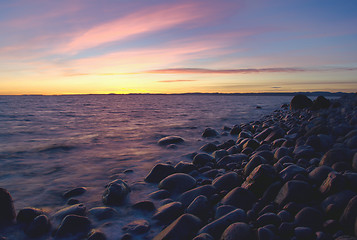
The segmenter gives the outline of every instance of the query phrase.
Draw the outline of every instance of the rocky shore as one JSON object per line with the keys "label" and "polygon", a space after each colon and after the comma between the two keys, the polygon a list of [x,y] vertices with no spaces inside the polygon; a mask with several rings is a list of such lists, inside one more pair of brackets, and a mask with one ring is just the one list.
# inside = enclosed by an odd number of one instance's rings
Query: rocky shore
{"label": "rocky shore", "polygon": [[[138,213],[138,218],[122,227],[123,234],[115,239],[194,240],[280,240],[290,239],[303,240],[344,240],[357,239],[357,94],[348,94],[338,100],[329,100],[321,96],[313,101],[303,95],[296,95],[289,104],[260,120],[219,130],[208,128],[203,132],[202,137],[210,139],[211,143],[206,144],[190,155],[191,161],[182,161],[176,164],[160,163],[154,166],[144,180],[149,184],[157,184],[157,190],[144,199],[128,207],[149,216],[149,220]],[[127,204],[126,200],[132,188],[121,178],[107,184],[102,197],[103,205],[89,209],[75,198],[87,191],[85,187],[76,188],[64,193],[63,197],[67,200],[68,207],[51,214],[43,210],[30,207],[16,211],[10,194],[6,189],[0,188],[0,239],[12,239],[6,233],[17,231],[31,239],[80,239],[97,240],[108,239],[105,232],[92,222],[100,219],[102,226],[119,216],[115,208]],[[169,136],[157,142],[160,146],[174,149],[185,140],[177,136]],[[234,140],[219,142],[221,134],[231,135]],[[160,227],[161,231],[157,232],[149,230],[154,225]]]}

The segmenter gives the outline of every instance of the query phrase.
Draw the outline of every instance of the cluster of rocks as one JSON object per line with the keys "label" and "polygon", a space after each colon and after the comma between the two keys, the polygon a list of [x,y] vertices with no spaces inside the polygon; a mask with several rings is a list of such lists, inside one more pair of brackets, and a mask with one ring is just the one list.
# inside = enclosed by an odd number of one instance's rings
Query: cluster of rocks
{"label": "cluster of rocks", "polygon": [[[182,161],[176,164],[160,163],[153,167],[144,180],[149,184],[157,184],[158,190],[150,194],[147,199],[135,203],[131,208],[149,214],[149,219],[137,219],[125,225],[122,230],[125,234],[118,238],[124,240],[136,239],[138,235],[141,239],[168,240],[209,240],[213,239],[230,240],[257,240],[290,239],[303,240],[357,239],[357,95],[351,94],[332,102],[321,96],[313,101],[303,95],[298,95],[293,98],[289,106],[285,106],[259,121],[223,128],[223,133],[211,128],[204,130],[202,137],[213,140],[200,148],[199,152],[191,154],[191,161]],[[70,190],[63,195],[69,206],[51,214],[37,208],[23,208],[16,214],[11,197],[7,190],[0,188],[0,230],[9,226],[14,226],[24,232],[29,238],[40,238],[44,236],[51,236],[55,239],[76,239],[103,240],[107,239],[105,233],[96,227],[93,221],[106,221],[120,216],[113,206],[127,205],[126,197],[132,190],[124,180],[118,179],[106,185],[102,198],[103,206],[88,209],[74,197],[86,193],[86,188],[81,187]],[[171,136],[159,140],[158,145],[174,148],[185,140],[178,136]],[[235,139],[219,142],[221,134],[230,134]],[[152,235],[154,231],[150,231],[153,223],[157,226],[161,226],[162,230]]]}

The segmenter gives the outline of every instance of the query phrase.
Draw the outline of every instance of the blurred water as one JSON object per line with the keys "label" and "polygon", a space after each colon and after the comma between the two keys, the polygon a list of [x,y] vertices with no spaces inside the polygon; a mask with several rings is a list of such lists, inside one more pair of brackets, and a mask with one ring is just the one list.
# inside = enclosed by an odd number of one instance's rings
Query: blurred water
{"label": "blurred water", "polygon": [[[5,188],[11,193],[17,210],[29,206],[42,208],[52,212],[65,206],[66,201],[61,197],[64,192],[78,186],[85,186],[89,191],[77,198],[88,207],[102,206],[101,199],[105,184],[116,178],[124,178],[133,188],[128,200],[129,204],[145,198],[148,193],[156,189],[156,185],[143,183],[143,179],[154,164],[158,162],[177,162],[183,159],[183,155],[196,151],[208,140],[202,139],[201,134],[206,127],[211,127],[221,131],[222,127],[243,123],[258,119],[290,101],[291,96],[241,96],[219,95],[83,95],[79,96],[0,96],[0,187]],[[156,144],[160,138],[169,135],[179,135],[187,141],[174,150],[161,147]],[[120,225],[134,217],[126,207],[119,208],[122,218],[116,222]],[[132,169],[132,173],[122,173],[127,169]],[[221,141],[226,138],[234,138],[230,136],[216,140]],[[255,107],[262,106],[261,110]]]}

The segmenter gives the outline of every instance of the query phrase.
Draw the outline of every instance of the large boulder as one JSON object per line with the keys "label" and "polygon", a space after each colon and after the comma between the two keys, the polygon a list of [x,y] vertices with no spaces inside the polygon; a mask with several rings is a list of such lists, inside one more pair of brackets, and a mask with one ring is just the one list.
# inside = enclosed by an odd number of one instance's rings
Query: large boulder
{"label": "large boulder", "polygon": [[28,208],[21,209],[18,213],[16,218],[16,222],[20,224],[26,224],[26,225],[31,223],[36,217],[44,213],[42,210],[35,208],[28,207]]}
{"label": "large boulder", "polygon": [[208,198],[209,198],[214,194],[217,192],[216,188],[211,185],[202,185],[204,186],[197,187],[188,191],[185,192],[180,195],[178,201],[182,203],[184,207],[186,207],[190,205],[193,200],[197,197],[201,195],[205,196]]}
{"label": "large boulder", "polygon": [[251,209],[253,205],[257,200],[257,199],[254,193],[249,190],[246,189],[241,187],[237,187],[230,191],[221,201],[222,204],[226,205],[230,205],[246,210],[246,211]]}
{"label": "large boulder", "polygon": [[154,214],[152,218],[163,222],[170,222],[180,216],[183,212],[183,208],[182,203],[178,202],[171,202],[169,203],[164,205],[158,208],[156,213]]}
{"label": "large boulder", "polygon": [[165,178],[160,182],[158,186],[160,189],[164,189],[173,192],[181,193],[191,189],[195,187],[196,183],[196,180],[191,176],[187,174],[183,173],[177,173],[170,175]]}
{"label": "large boulder", "polygon": [[8,224],[12,223],[15,219],[16,215],[14,207],[12,198],[10,194],[6,189],[2,188],[0,188],[0,225],[4,224]]}
{"label": "large boulder", "polygon": [[129,192],[131,191],[129,186],[123,181],[119,179],[108,184],[103,194],[102,199],[103,203],[106,205],[121,205],[124,201]]}
{"label": "large boulder", "polygon": [[241,184],[242,184],[243,180],[237,173],[233,172],[229,172],[227,173],[214,179],[212,183],[212,185],[216,188],[218,192],[224,190],[229,191],[238,186]]}
{"label": "large boulder", "polygon": [[252,229],[248,224],[242,222],[238,222],[230,225],[223,233],[221,237],[221,240],[251,240],[255,238],[255,235]]}
{"label": "large boulder", "polygon": [[313,102],[313,104],[311,108],[313,110],[318,110],[320,109],[329,108],[329,107],[331,104],[330,100],[327,99],[323,96],[318,96]]}
{"label": "large boulder", "polygon": [[292,180],[285,183],[280,190],[275,199],[275,202],[281,206],[283,206],[288,203],[290,202],[303,203],[307,203],[313,200],[315,200],[314,199],[316,195],[314,190],[311,185],[303,181],[296,180]]}
{"label": "large boulder", "polygon": [[300,109],[307,108],[311,107],[313,104],[312,100],[307,97],[308,96],[301,94],[299,94],[294,96],[290,103],[290,110],[296,110]]}
{"label": "large boulder", "polygon": [[184,214],[176,220],[154,237],[153,240],[166,240],[164,239],[176,240],[191,239],[194,237],[201,226],[201,220],[197,217],[193,215],[189,214]]}
{"label": "large boulder", "polygon": [[206,219],[208,216],[210,212],[210,208],[211,208],[209,201],[206,196],[202,195],[196,197],[188,207],[187,206],[186,212],[194,215],[200,218],[201,219]]}
{"label": "large boulder", "polygon": [[349,164],[351,164],[352,156],[352,151],[346,148],[334,148],[325,153],[320,162],[320,165],[332,166],[334,164],[338,162],[345,162]]}
{"label": "large boulder", "polygon": [[175,173],[175,168],[172,166],[167,164],[163,164],[159,163],[153,167],[147,176],[146,175],[145,181],[148,182],[158,183],[159,182],[166,177],[174,173]]}
{"label": "large boulder", "polygon": [[355,223],[357,220],[357,196],[354,196],[348,203],[340,219],[340,223],[342,227],[343,226],[347,232],[353,234],[355,225]]}
{"label": "large boulder", "polygon": [[76,204],[71,206],[58,210],[53,216],[58,219],[62,219],[68,215],[75,215],[84,216],[86,213],[86,208],[84,204]]}
{"label": "large boulder", "polygon": [[86,217],[75,215],[67,215],[63,220],[55,233],[55,238],[66,238],[76,236],[80,239],[88,234],[89,230],[90,230],[91,224],[90,220]]}
{"label": "large boulder", "polygon": [[206,128],[202,134],[202,137],[207,138],[213,137],[217,137],[219,134],[215,129],[211,128]]}
{"label": "large boulder", "polygon": [[51,225],[49,220],[47,216],[45,215],[40,215],[35,218],[34,219],[26,229],[25,232],[27,236],[34,238],[39,237],[47,233],[50,229]]}
{"label": "large boulder", "polygon": [[159,145],[163,146],[167,146],[167,145],[183,143],[184,141],[184,139],[178,136],[166,136],[168,137],[161,138],[158,142]]}
{"label": "large boulder", "polygon": [[295,223],[300,227],[309,227],[315,230],[318,230],[322,228],[323,220],[324,222],[324,217],[322,213],[318,210],[314,208],[310,207],[305,207],[296,214],[295,219]]}

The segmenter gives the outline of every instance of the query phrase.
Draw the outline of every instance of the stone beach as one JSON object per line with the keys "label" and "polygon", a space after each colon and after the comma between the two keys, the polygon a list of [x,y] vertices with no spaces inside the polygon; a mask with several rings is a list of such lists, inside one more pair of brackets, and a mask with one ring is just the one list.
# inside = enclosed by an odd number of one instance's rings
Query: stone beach
{"label": "stone beach", "polygon": [[[357,239],[357,94],[347,94],[339,99],[329,100],[321,96],[313,101],[304,95],[297,95],[291,101],[290,106],[286,105],[259,120],[230,127],[225,127],[221,130],[208,128],[202,133],[202,137],[212,140],[193,153],[188,153],[192,160],[178,163],[160,163],[154,166],[144,180],[149,184],[157,185],[157,191],[130,207],[151,217],[149,221],[141,216],[123,227],[123,234],[116,239],[199,240],[209,239],[222,240],[262,240],[285,239],[308,240]],[[0,233],[7,229],[24,232],[30,239],[107,239],[106,234],[91,219],[99,219],[110,224],[110,220],[121,217],[114,207],[127,205],[126,197],[131,194],[131,186],[121,179],[117,179],[104,186],[102,204],[88,210],[85,205],[76,200],[76,196],[86,193],[86,187],[80,187],[67,191],[63,191],[63,198],[67,199],[68,207],[51,214],[43,210],[30,207],[23,209],[14,209],[11,194],[6,189],[0,188]],[[161,147],[174,149],[184,142],[184,138],[175,135],[163,138],[158,143]],[[229,135],[235,139],[220,142],[220,135]],[[0,234],[0,239],[10,239],[4,234]],[[150,231],[151,227],[160,228],[160,231]]]}

